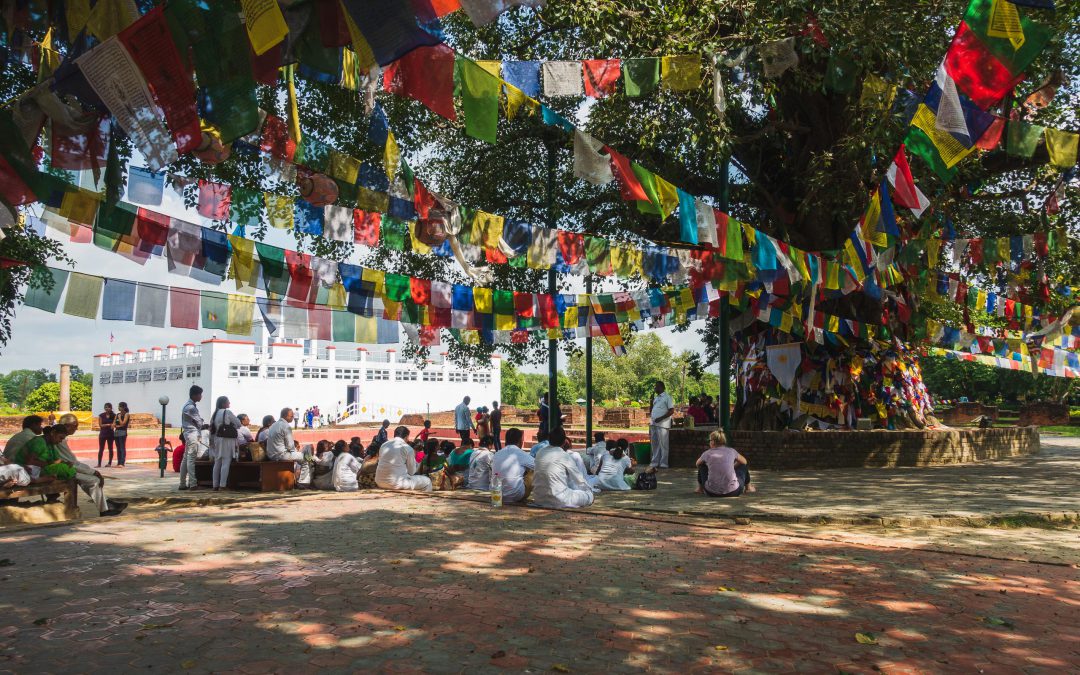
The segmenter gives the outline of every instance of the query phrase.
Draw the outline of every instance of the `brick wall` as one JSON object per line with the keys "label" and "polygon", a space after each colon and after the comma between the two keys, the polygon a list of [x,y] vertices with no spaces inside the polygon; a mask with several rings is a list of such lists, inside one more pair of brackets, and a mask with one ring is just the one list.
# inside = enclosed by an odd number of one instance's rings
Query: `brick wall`
{"label": "brick wall", "polygon": [[974,402],[957,403],[951,408],[941,411],[940,418],[946,425],[962,425],[970,423],[978,417],[986,415],[996,422],[999,412],[997,406],[989,406]]}
{"label": "brick wall", "polygon": [[1018,425],[1023,426],[1043,426],[1070,425],[1070,410],[1068,404],[1048,402],[1037,402],[1025,405],[1020,409]]}
{"label": "brick wall", "polygon": [[[922,466],[963,463],[1036,454],[1040,447],[1038,427],[1014,427],[991,429],[963,429],[943,431],[899,431],[751,432],[732,432],[728,443],[748,458],[751,466],[763,469],[801,469]],[[676,467],[691,467],[707,445],[709,430],[672,429],[671,434],[670,464]]]}

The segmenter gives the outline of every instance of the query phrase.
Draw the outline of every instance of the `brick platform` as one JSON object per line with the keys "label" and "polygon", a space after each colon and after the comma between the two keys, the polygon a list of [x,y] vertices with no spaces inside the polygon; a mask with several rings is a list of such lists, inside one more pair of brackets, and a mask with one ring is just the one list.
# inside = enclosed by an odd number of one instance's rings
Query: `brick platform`
{"label": "brick platform", "polygon": [[[1039,452],[1040,442],[1037,426],[989,429],[965,429],[934,431],[883,431],[769,432],[733,432],[728,443],[747,457],[753,467],[764,469],[794,469],[910,467],[966,463],[1031,455]],[[707,446],[710,428],[695,429],[671,429],[670,465],[674,467],[691,467]]]}
{"label": "brick platform", "polygon": [[996,406],[989,406],[974,402],[967,402],[965,403],[957,403],[952,408],[944,409],[939,416],[942,421],[948,425],[962,425],[970,423],[980,416],[985,416],[989,417],[996,422],[1000,413]]}

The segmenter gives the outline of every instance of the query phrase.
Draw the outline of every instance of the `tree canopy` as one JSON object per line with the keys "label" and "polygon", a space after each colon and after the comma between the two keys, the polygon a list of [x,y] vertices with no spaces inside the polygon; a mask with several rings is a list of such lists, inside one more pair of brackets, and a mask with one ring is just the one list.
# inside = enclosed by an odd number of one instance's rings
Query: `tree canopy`
{"label": "tree canopy", "polygon": [[[27,411],[36,412],[54,412],[59,410],[59,396],[60,390],[59,383],[53,382],[47,382],[36,389],[27,396],[24,406]],[[71,409],[77,411],[90,411],[92,403],[92,393],[91,388],[79,381],[71,381],[70,396]]]}

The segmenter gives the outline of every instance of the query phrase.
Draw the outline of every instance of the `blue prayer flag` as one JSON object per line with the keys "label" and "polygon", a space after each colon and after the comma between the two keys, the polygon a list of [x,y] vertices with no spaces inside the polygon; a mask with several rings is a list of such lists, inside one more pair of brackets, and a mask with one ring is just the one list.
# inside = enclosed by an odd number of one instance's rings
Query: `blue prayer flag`
{"label": "blue prayer flag", "polygon": [[134,317],[134,307],[137,284],[129,281],[107,278],[105,282],[102,305],[102,320],[133,321]]}
{"label": "blue prayer flag", "polygon": [[540,75],[541,65],[539,61],[508,61],[502,63],[502,75],[505,82],[519,89],[528,96],[535,98],[540,96]]}

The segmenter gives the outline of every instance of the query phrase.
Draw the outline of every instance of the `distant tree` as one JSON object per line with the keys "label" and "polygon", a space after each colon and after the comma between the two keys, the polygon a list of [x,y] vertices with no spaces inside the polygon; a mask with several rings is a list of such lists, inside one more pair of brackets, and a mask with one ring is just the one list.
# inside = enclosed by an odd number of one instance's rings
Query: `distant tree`
{"label": "distant tree", "polygon": [[[39,412],[56,411],[59,407],[59,384],[55,382],[47,382],[36,389],[27,396],[24,405],[25,409],[32,412]],[[72,381],[71,386],[71,409],[77,411],[87,411],[91,409],[92,401],[91,388],[78,381]]]}
{"label": "distant tree", "polygon": [[1027,371],[1005,370],[973,362],[959,361],[938,356],[926,356],[919,359],[925,383],[930,393],[939,399],[958,399],[965,396],[970,400],[988,403],[1002,403],[1013,404],[1029,401],[1041,401],[1045,400],[1066,401],[1076,390],[1076,382],[1072,379],[1043,376],[1036,376]]}
{"label": "distant tree", "polygon": [[15,370],[0,378],[0,387],[3,391],[5,399],[12,404],[18,406],[24,405],[27,396],[47,382],[56,382],[56,375],[45,369],[34,370],[24,369]]}

